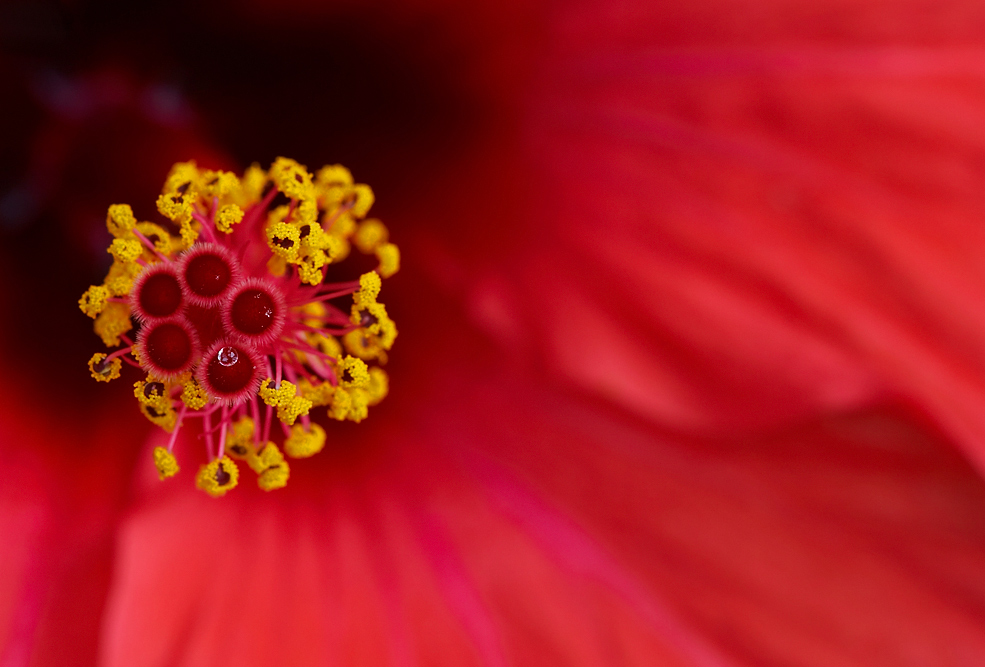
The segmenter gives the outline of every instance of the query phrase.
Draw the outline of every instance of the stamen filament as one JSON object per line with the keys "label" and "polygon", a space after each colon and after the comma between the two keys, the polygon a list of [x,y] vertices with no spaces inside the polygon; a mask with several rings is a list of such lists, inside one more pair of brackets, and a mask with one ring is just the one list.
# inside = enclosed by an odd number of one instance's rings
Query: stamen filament
{"label": "stamen filament", "polygon": [[220,436],[218,454],[218,458],[222,458],[225,453],[225,445],[227,433],[227,429],[229,424],[228,411],[228,407],[223,404],[221,420],[222,419]]}
{"label": "stamen filament", "polygon": [[359,289],[358,283],[355,287],[347,289],[329,293],[324,295],[320,295],[310,301],[324,301],[332,299],[351,294]]}
{"label": "stamen filament", "polygon": [[135,361],[125,356],[120,359],[129,365],[142,370],[142,367]]}
{"label": "stamen filament", "polygon": [[254,444],[259,443],[260,429],[259,402],[257,396],[251,396],[251,411],[254,424],[254,431],[253,440]]}
{"label": "stamen filament", "polygon": [[138,229],[134,228],[132,231],[135,236],[162,261],[169,261],[168,257],[158,251],[156,247],[146,236],[141,233]]}
{"label": "stamen filament", "polygon": [[205,413],[203,418],[204,430],[203,434],[206,440],[208,457],[210,462],[216,458],[215,455],[212,433],[211,420],[212,411]]}
{"label": "stamen filament", "polygon": [[187,406],[183,405],[180,409],[170,438],[167,447],[168,453],[172,452],[175,444],[178,433],[183,424],[183,420],[186,414]]}
{"label": "stamen filament", "polygon": [[107,362],[111,361],[116,358],[127,354],[132,351],[132,346],[128,346],[128,347],[118,350],[108,355],[104,361]]}
{"label": "stamen filament", "polygon": [[201,228],[210,243],[218,243],[218,240],[215,234],[212,221],[207,217],[197,211],[194,211],[191,216],[196,220],[201,223]]}

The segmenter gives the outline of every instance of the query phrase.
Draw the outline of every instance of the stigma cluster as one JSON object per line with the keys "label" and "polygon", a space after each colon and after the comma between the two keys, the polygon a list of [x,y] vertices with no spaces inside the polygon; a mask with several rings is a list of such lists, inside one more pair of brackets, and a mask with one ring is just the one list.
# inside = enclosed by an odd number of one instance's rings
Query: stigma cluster
{"label": "stigma cluster", "polygon": [[[124,363],[140,369],[145,376],[133,388],[140,410],[150,421],[171,433],[168,445],[154,449],[154,462],[162,480],[177,474],[180,468],[173,451],[179,429],[190,419],[200,419],[207,462],[199,467],[195,484],[212,496],[221,496],[238,484],[241,461],[256,473],[259,487],[268,491],[286,486],[291,471],[287,458],[311,457],[325,446],[326,430],[312,419],[314,408],[324,408],[331,419],[359,422],[388,394],[388,376],[382,368],[398,332],[379,297],[383,280],[397,272],[401,256],[381,221],[367,216],[375,198],[367,185],[354,183],[350,171],[339,165],[326,166],[313,175],[295,161],[279,157],[267,171],[254,164],[243,174],[199,169],[194,161],[174,165],[156,202],[161,221],[139,222],[128,204],[110,205],[107,216],[113,263],[103,283],[89,287],[80,300],[80,309],[95,320],[94,329],[111,350],[92,355],[88,369],[98,382],[119,378]],[[347,282],[326,282],[326,271],[353,255],[363,255],[377,267]]]}

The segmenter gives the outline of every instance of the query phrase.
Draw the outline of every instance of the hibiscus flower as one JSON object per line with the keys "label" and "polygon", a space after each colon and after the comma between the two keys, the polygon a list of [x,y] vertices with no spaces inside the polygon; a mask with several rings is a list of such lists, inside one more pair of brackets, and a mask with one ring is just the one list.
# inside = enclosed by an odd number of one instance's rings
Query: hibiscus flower
{"label": "hibiscus flower", "polygon": [[[329,447],[292,468],[288,486],[268,493],[247,484],[216,500],[177,479],[160,482],[150,454],[168,436],[142,427],[127,387],[80,388],[92,343],[73,301],[98,275],[97,267],[46,270],[40,285],[74,281],[61,304],[6,292],[3,307],[36,325],[4,328],[2,525],[10,538],[0,550],[2,660],[14,664],[195,665],[255,664],[704,665],[975,665],[985,653],[985,489],[981,483],[983,382],[980,161],[983,55],[974,42],[980,8],[956,4],[760,3],[737,9],[724,3],[583,3],[546,8],[430,6],[345,11],[297,2],[288,13],[259,0],[228,15],[178,18],[195,48],[167,53],[188,72],[187,96],[198,120],[165,130],[190,147],[180,158],[223,169],[286,154],[313,166],[338,159],[375,187],[382,216],[405,252],[388,301],[402,334],[390,364],[391,394],[362,424],[327,424]],[[45,195],[47,221],[63,238],[84,238],[102,225],[97,185],[68,197],[76,182],[64,178]],[[97,145],[71,144],[76,161],[123,146],[120,115],[82,124]],[[101,207],[158,187],[168,165],[146,173],[168,148],[137,155],[141,186],[106,193]],[[6,281],[26,280],[28,263],[7,250]],[[234,56],[259,44],[270,57],[237,71]],[[37,254],[40,221],[12,238]],[[160,121],[144,118],[128,136],[161,137]],[[100,183],[129,170],[126,160],[104,160]],[[181,457],[202,447],[188,431],[175,446]],[[146,33],[166,45],[172,32]]]}

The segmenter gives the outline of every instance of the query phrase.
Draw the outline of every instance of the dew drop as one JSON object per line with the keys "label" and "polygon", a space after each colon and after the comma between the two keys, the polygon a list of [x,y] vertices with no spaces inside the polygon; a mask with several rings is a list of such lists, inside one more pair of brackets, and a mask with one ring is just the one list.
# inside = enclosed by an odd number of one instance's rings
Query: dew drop
{"label": "dew drop", "polygon": [[219,349],[216,357],[219,364],[225,367],[230,367],[235,365],[239,360],[239,354],[235,347],[226,346]]}

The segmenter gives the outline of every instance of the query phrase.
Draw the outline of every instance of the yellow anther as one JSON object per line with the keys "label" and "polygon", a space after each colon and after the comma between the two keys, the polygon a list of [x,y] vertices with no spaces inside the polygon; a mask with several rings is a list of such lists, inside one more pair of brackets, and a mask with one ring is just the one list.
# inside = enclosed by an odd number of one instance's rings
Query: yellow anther
{"label": "yellow anther", "polygon": [[[305,226],[311,226],[316,225],[317,215],[317,205],[315,199],[309,198],[297,200],[292,205],[281,205],[271,210],[267,216],[268,226],[280,222],[289,223],[301,229]],[[309,229],[301,234],[303,239]]]}
{"label": "yellow anther", "polygon": [[327,233],[347,241],[355,232],[357,227],[357,223],[348,212],[341,212],[337,211],[334,213],[326,213],[323,220],[323,227]]}
{"label": "yellow anther", "polygon": [[166,431],[171,432],[175,427],[177,416],[171,404],[167,401],[159,404],[150,404],[140,403],[139,408],[142,413],[148,420],[164,429]]}
{"label": "yellow anther", "polygon": [[390,243],[386,243],[380,245],[376,250],[376,255],[380,263],[378,270],[380,274],[383,278],[388,278],[395,274],[400,268],[400,257],[399,248],[394,244]]}
{"label": "yellow anther", "polygon": [[159,474],[159,478],[162,480],[172,477],[179,472],[180,468],[174,455],[164,447],[158,446],[153,451],[154,462]]}
{"label": "yellow anther", "polygon": [[228,234],[232,232],[232,226],[241,222],[244,216],[244,212],[237,204],[228,204],[221,207],[217,213],[215,219],[216,228],[221,232]]}
{"label": "yellow anther", "polygon": [[304,250],[300,255],[297,263],[299,276],[302,282],[314,286],[319,285],[323,280],[324,275],[321,269],[328,263],[328,259],[323,251],[319,249]]}
{"label": "yellow anther", "polygon": [[339,377],[339,386],[345,388],[366,387],[370,381],[369,369],[363,360],[351,356],[347,356],[339,362],[337,370]]}
{"label": "yellow anther", "polygon": [[101,353],[96,353],[89,359],[88,366],[92,376],[96,381],[108,382],[119,377],[122,364],[122,360],[118,357],[107,362],[108,355]]}
{"label": "yellow anther", "polygon": [[272,255],[270,259],[267,263],[267,269],[270,274],[275,277],[281,277],[285,275],[288,266],[287,261],[284,257],[277,255]]}
{"label": "yellow anther", "polygon": [[366,220],[360,224],[351,241],[357,246],[362,253],[367,254],[373,253],[381,245],[387,243],[389,234],[385,225],[379,220],[374,218]]}
{"label": "yellow anther", "polygon": [[390,350],[392,347],[398,334],[398,331],[394,322],[390,318],[380,319],[380,332],[376,337],[378,344],[385,350]]}
{"label": "yellow anther", "polygon": [[326,438],[324,429],[316,423],[310,423],[306,429],[304,425],[298,424],[291,427],[291,434],[284,442],[285,453],[292,458],[307,458],[323,450]]}
{"label": "yellow anther", "polygon": [[175,192],[163,194],[158,198],[156,203],[158,211],[167,218],[177,223],[182,224],[186,223],[191,219],[193,211],[192,200],[192,194],[182,194]]}
{"label": "yellow anther", "polygon": [[333,217],[348,213],[354,201],[352,185],[333,185],[323,189],[322,194],[323,205],[326,211]]}
{"label": "yellow anther", "polygon": [[258,455],[258,459],[261,465],[263,470],[280,464],[284,462],[284,457],[276,445],[272,442],[268,442]]}
{"label": "yellow anther", "polygon": [[251,442],[237,443],[231,449],[227,438],[227,451],[233,458],[246,461],[249,467],[259,476],[258,483],[261,489],[269,491],[286,485],[289,475],[289,467],[278,447],[272,442],[268,442],[258,453]]}
{"label": "yellow anther", "polygon": [[290,205],[280,205],[270,210],[267,215],[267,225],[268,227],[280,222],[288,222],[287,217],[291,209]]}
{"label": "yellow anther", "polygon": [[120,345],[120,336],[133,328],[127,303],[109,303],[96,318],[94,325],[95,332],[103,341],[107,347],[114,347]]}
{"label": "yellow anther", "polygon": [[255,432],[255,425],[253,419],[247,416],[245,416],[233,423],[227,435],[225,446],[226,452],[232,457],[239,460],[248,460],[251,453],[255,454],[253,444],[253,440]]}
{"label": "yellow anther", "polygon": [[288,481],[290,473],[290,468],[288,462],[284,461],[277,465],[269,467],[260,474],[258,478],[258,486],[265,491],[270,491],[285,487]]}
{"label": "yellow anther", "polygon": [[345,167],[336,163],[335,165],[328,165],[323,167],[318,171],[316,179],[318,185],[325,187],[347,186],[353,184],[353,178],[350,171]]}
{"label": "yellow anther", "polygon": [[267,228],[266,233],[269,247],[275,254],[283,257],[289,261],[293,261],[297,259],[298,253],[300,246],[300,236],[298,228],[288,223],[279,222],[274,224]]}
{"label": "yellow anther", "polygon": [[209,463],[201,466],[196,477],[196,486],[213,497],[220,497],[237,485],[239,477],[239,471],[234,461],[226,456],[216,459]]}
{"label": "yellow anther", "polygon": [[318,209],[316,200],[312,194],[310,194],[299,201],[292,216],[292,222],[299,225],[308,225],[315,224],[317,220]]}
{"label": "yellow anther", "polygon": [[379,274],[373,271],[361,275],[359,280],[360,288],[353,296],[354,303],[359,306],[365,306],[375,302],[380,292],[382,284]]}
{"label": "yellow anther", "polygon": [[240,187],[240,182],[238,177],[233,172],[206,170],[201,173],[197,182],[200,190],[202,194],[209,198],[216,197],[223,197],[237,191]]}
{"label": "yellow anther", "polygon": [[180,398],[184,405],[193,410],[197,410],[202,408],[208,403],[209,397],[207,392],[193,376],[182,384],[183,389]]}
{"label": "yellow anther", "polygon": [[118,262],[132,262],[140,256],[144,246],[138,239],[130,239],[118,238],[113,240],[108,250]]}
{"label": "yellow anther", "polygon": [[241,188],[237,202],[241,207],[247,207],[259,200],[267,180],[267,173],[257,163],[253,163],[245,172],[241,180]]}
{"label": "yellow anther", "polygon": [[333,244],[325,248],[327,254],[332,262],[338,262],[345,259],[350,255],[351,247],[349,240],[348,240],[355,228],[355,222],[346,214],[333,221],[335,222],[329,222],[330,218],[326,218],[324,225],[327,234]]}
{"label": "yellow anther", "polygon": [[326,235],[326,239],[324,251],[327,257],[328,263],[338,262],[345,258],[349,252],[349,243],[345,240],[332,235]]}
{"label": "yellow anther", "polygon": [[107,278],[105,285],[110,291],[112,295],[117,296],[127,295],[132,290],[133,278],[127,275],[117,275],[111,279]]}
{"label": "yellow anther", "polygon": [[319,249],[324,250],[330,241],[330,236],[326,234],[320,225],[316,222],[309,223],[295,222],[294,224],[298,227],[301,245],[305,249]]}
{"label": "yellow anther", "polygon": [[93,319],[100,314],[107,304],[107,300],[111,295],[110,289],[105,286],[91,286],[82,296],[79,301],[81,311]]}
{"label": "yellow anther", "polygon": [[370,398],[368,393],[365,389],[357,388],[347,390],[351,399],[351,403],[347,417],[348,420],[358,423],[368,416],[368,407]]}
{"label": "yellow anther", "polygon": [[373,406],[378,404],[387,396],[389,388],[389,381],[387,373],[382,369],[378,367],[374,367],[369,370],[370,381],[366,388],[368,395],[368,405]]}
{"label": "yellow anther", "polygon": [[186,249],[192,246],[199,236],[200,223],[190,217],[179,221],[180,227],[179,231],[181,242],[181,249]]}
{"label": "yellow anther", "polygon": [[348,392],[341,388],[336,388],[333,395],[331,404],[328,410],[328,414],[333,418],[340,421],[345,420],[349,412],[352,403],[351,398]]}
{"label": "yellow anther", "polygon": [[322,197],[326,210],[332,213],[333,215],[341,211],[347,211],[353,218],[360,219],[365,217],[375,200],[372,190],[367,184],[357,184],[353,185],[347,185],[329,186],[324,188]]}
{"label": "yellow anther", "polygon": [[279,388],[274,388],[271,378],[263,381],[258,392],[259,396],[267,405],[277,407],[278,418],[283,422],[289,425],[293,424],[297,417],[307,415],[312,405],[311,401],[301,396],[297,396],[297,388],[292,383],[284,381]]}
{"label": "yellow anther", "polygon": [[304,166],[291,159],[279,157],[270,168],[269,175],[278,189],[285,195],[293,199],[313,199],[315,195],[311,177]]}
{"label": "yellow anther", "polygon": [[[319,318],[325,316],[327,313],[327,309],[323,302],[315,301],[304,304],[304,305],[297,308],[298,312],[309,317]],[[305,319],[304,323],[314,326],[319,326],[320,320]]]}
{"label": "yellow anther", "polygon": [[278,419],[288,425],[293,425],[299,416],[307,415],[313,404],[310,400],[301,396],[295,396],[280,403],[277,408]]}
{"label": "yellow anther", "polygon": [[265,491],[269,491],[286,486],[289,476],[289,466],[277,446],[272,442],[268,442],[259,453],[249,460],[249,465],[258,475],[258,486]]}
{"label": "yellow anther", "polygon": [[[311,332],[308,336],[308,342],[325,354],[337,360],[341,357],[342,347],[338,340],[334,336],[315,333]],[[310,320],[315,323],[311,326],[321,326],[321,320]]]}
{"label": "yellow anther", "polygon": [[329,405],[332,402],[335,391],[335,387],[328,382],[322,382],[315,385],[306,379],[299,380],[299,388],[303,397],[311,401],[313,407],[317,407]]}
{"label": "yellow anther", "polygon": [[378,360],[382,363],[386,363],[387,357],[386,352],[377,341],[375,336],[371,335],[360,329],[349,332],[344,335],[342,341],[347,352],[364,360]]}
{"label": "yellow anther", "polygon": [[139,274],[143,267],[139,264],[134,262],[124,262],[114,261],[108,273],[105,281],[105,285],[110,291],[113,296],[120,297],[128,295],[132,288],[134,278]]}
{"label": "yellow anther", "polygon": [[352,196],[352,206],[350,211],[353,216],[358,219],[364,218],[367,214],[375,201],[375,196],[370,186],[363,184],[357,184],[353,186]]}
{"label": "yellow anther", "polygon": [[[258,475],[263,472],[266,467],[260,459],[260,454],[257,448],[261,445],[251,442],[244,446],[246,450],[246,454],[242,456],[235,455],[227,449],[227,453],[235,459],[241,461],[246,461],[246,465],[250,466],[250,469]],[[243,449],[242,446],[237,449]],[[267,444],[273,444],[272,442]]]}
{"label": "yellow anther", "polygon": [[194,190],[196,182],[199,178],[199,172],[196,163],[193,159],[192,161],[182,162],[174,164],[165,181],[162,191],[163,194],[176,193],[183,194],[187,193],[191,194]]}
{"label": "yellow anther", "polygon": [[384,304],[378,303],[372,303],[365,306],[353,305],[350,320],[356,325],[362,327],[362,333],[368,339],[365,341],[359,340],[354,336],[347,334],[345,339],[347,347],[351,353],[362,358],[377,358],[374,356],[368,357],[364,354],[353,351],[349,348],[361,349],[376,346],[384,350],[390,350],[398,334],[395,323],[388,317]]}
{"label": "yellow anther", "polygon": [[[162,254],[169,255],[172,251],[172,242],[170,234],[163,228],[159,225],[149,222],[139,222],[136,226],[137,230],[154,245],[155,249]],[[146,256],[150,259],[152,255],[145,245],[143,249]]]}
{"label": "yellow anther", "polygon": [[106,223],[109,231],[116,238],[126,236],[129,231],[133,229],[137,222],[129,205],[123,204],[115,204],[108,208]]}
{"label": "yellow anther", "polygon": [[355,325],[363,328],[366,333],[374,335],[380,334],[389,318],[386,312],[385,305],[377,302],[373,302],[365,305],[353,305],[351,311],[350,321]]}
{"label": "yellow anther", "polygon": [[170,391],[170,387],[165,383],[156,379],[149,375],[146,380],[136,382],[134,385],[134,395],[140,404],[144,405],[157,407],[161,411],[165,411],[171,406]]}
{"label": "yellow anther", "polygon": [[287,381],[282,381],[279,387],[275,385],[272,378],[267,378],[261,384],[258,393],[261,399],[269,406],[276,407],[289,400],[295,396],[297,392],[295,385]]}

